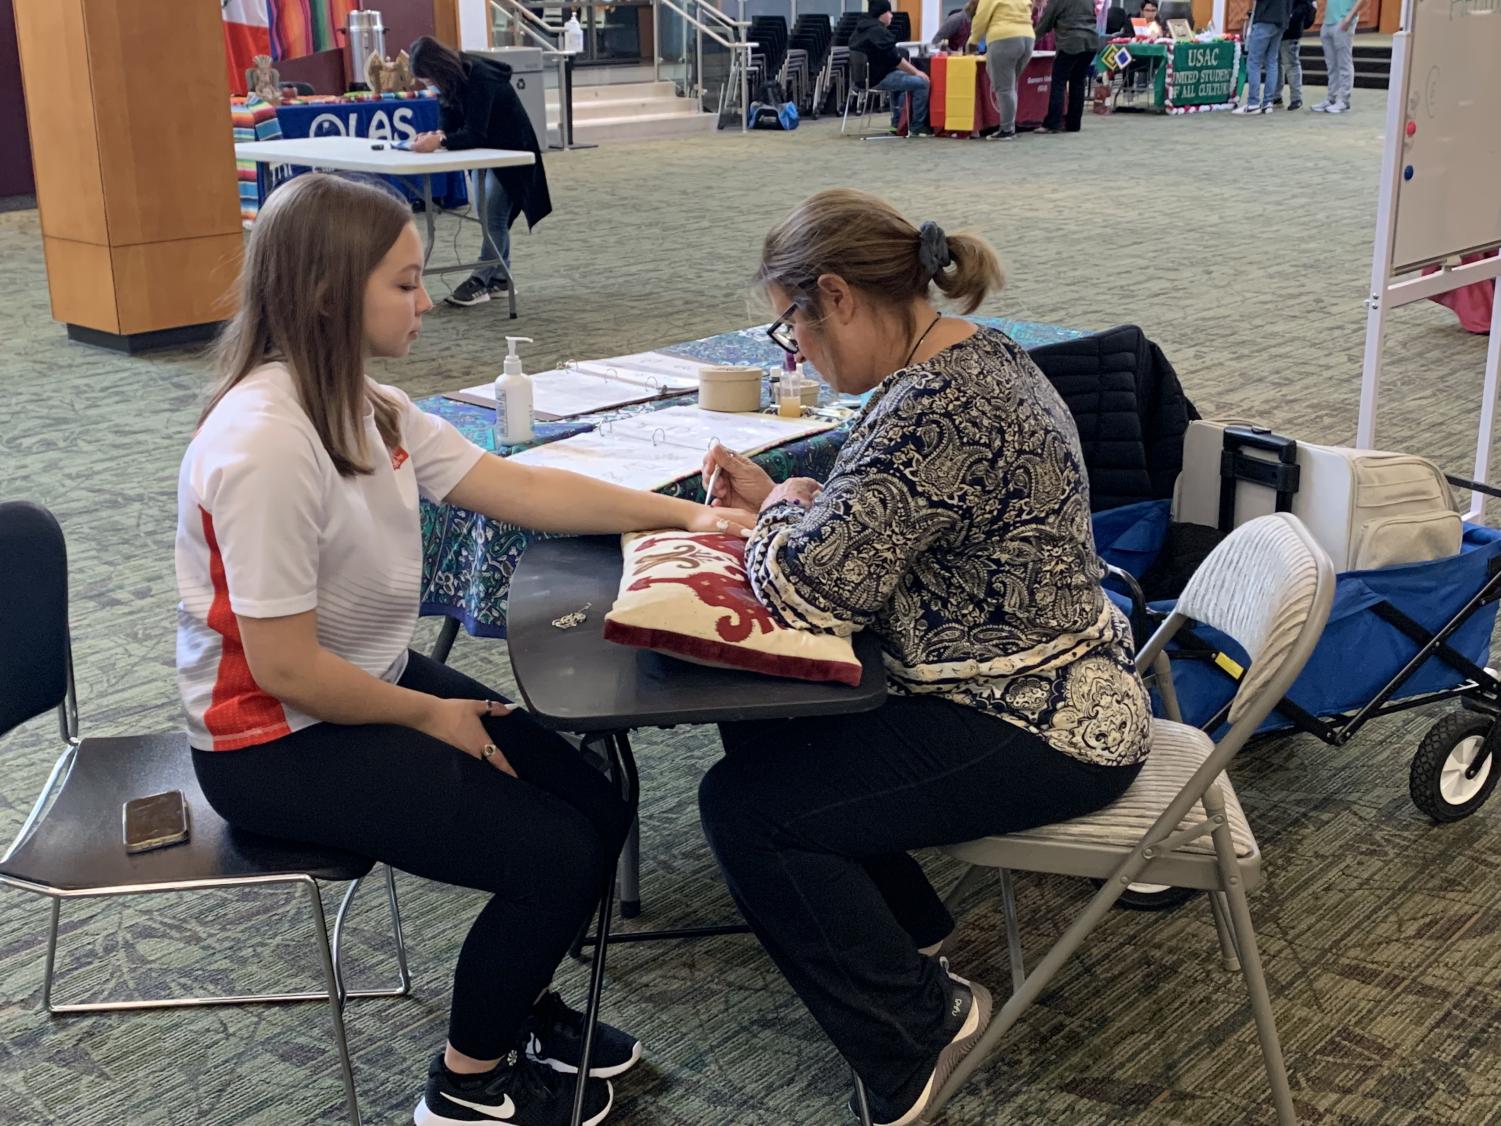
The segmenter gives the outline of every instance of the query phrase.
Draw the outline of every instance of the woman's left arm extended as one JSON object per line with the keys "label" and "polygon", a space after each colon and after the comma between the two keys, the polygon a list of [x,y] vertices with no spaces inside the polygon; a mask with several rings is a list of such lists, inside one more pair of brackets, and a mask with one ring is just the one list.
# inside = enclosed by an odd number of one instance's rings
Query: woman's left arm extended
{"label": "woman's left arm extended", "polygon": [[610,484],[568,471],[524,465],[487,453],[463,477],[443,501],[517,526],[547,532],[594,534],[665,528],[705,532],[750,528],[756,520],[752,514],[732,509],[715,508],[669,496]]}

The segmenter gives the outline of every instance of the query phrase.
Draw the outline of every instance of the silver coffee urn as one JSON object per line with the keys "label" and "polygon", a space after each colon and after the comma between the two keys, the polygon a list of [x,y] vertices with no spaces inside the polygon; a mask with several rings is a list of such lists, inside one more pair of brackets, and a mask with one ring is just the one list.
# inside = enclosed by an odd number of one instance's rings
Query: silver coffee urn
{"label": "silver coffee urn", "polygon": [[370,89],[366,80],[366,64],[373,51],[382,58],[386,57],[383,25],[380,12],[371,10],[352,10],[348,15],[346,48],[345,46],[347,86],[350,91],[362,91]]}

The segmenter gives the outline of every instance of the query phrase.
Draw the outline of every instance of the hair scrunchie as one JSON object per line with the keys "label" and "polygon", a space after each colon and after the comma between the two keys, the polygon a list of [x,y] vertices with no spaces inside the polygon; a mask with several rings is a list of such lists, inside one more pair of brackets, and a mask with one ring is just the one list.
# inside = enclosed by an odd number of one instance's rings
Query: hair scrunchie
{"label": "hair scrunchie", "polygon": [[946,234],[938,224],[930,220],[922,223],[919,232],[918,258],[920,266],[930,278],[935,276],[952,262]]}

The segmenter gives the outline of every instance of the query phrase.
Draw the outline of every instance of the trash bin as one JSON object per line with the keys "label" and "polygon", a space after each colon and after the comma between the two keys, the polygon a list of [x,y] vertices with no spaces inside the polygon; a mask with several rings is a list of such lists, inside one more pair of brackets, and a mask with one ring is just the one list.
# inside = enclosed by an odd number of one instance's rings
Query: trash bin
{"label": "trash bin", "polygon": [[542,49],[532,47],[508,47],[471,52],[508,65],[512,71],[511,81],[531,122],[541,147],[546,150],[548,138]]}

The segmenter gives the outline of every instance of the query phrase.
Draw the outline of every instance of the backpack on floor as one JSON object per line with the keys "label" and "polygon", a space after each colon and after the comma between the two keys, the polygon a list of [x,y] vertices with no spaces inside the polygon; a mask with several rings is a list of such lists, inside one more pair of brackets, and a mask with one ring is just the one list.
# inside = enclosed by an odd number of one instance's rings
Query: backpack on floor
{"label": "backpack on floor", "polygon": [[787,131],[795,130],[798,126],[800,118],[796,105],[790,101],[777,104],[770,104],[758,101],[751,104],[748,114],[747,123],[750,129],[775,129]]}

